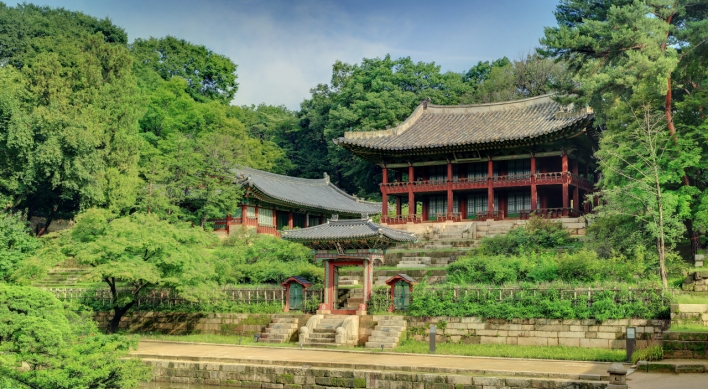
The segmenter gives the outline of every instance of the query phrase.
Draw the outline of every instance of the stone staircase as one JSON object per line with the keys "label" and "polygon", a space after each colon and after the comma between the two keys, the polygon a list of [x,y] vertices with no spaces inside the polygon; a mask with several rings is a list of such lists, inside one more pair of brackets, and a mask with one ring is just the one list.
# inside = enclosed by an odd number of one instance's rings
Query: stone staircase
{"label": "stone staircase", "polygon": [[338,285],[343,286],[352,286],[359,285],[360,278],[355,277],[351,276],[339,276],[338,279]]}
{"label": "stone staircase", "polygon": [[420,256],[414,256],[412,257],[402,257],[402,260],[398,262],[397,267],[400,268],[424,268],[430,266],[432,261],[432,257]]}
{"label": "stone staircase", "polygon": [[348,315],[327,315],[322,318],[312,330],[304,344],[311,347],[332,347],[337,345],[335,341],[336,329],[343,324]]}
{"label": "stone staircase", "polygon": [[54,268],[48,271],[47,277],[34,283],[33,285],[39,287],[46,287],[50,288],[55,287],[70,287],[78,283],[86,275],[88,270],[83,268]]}
{"label": "stone staircase", "polygon": [[364,303],[363,288],[354,288],[349,290],[349,292],[346,297],[346,303],[342,305],[341,309],[352,310],[357,310],[359,305]]}
{"label": "stone staircase", "polygon": [[407,327],[406,321],[403,316],[374,316],[373,319],[377,324],[366,343],[366,348],[379,348],[390,349],[394,348],[399,344],[401,336]]}
{"label": "stone staircase", "polygon": [[298,330],[299,319],[295,316],[283,315],[275,315],[272,321],[261,335],[261,339],[260,342],[271,343],[283,343],[288,342],[291,338]]}

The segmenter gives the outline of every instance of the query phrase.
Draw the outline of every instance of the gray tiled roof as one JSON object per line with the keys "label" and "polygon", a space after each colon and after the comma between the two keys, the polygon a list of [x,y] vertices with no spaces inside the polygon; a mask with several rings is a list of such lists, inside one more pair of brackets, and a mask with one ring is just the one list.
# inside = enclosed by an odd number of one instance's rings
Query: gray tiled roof
{"label": "gray tiled roof", "polygon": [[239,167],[237,173],[240,177],[238,183],[258,190],[266,196],[280,201],[298,206],[321,209],[329,212],[359,215],[364,214],[377,214],[381,212],[381,203],[369,202],[358,199],[346,193],[332,184],[326,176],[322,179],[308,179],[292,177],[270,173],[246,167]]}
{"label": "gray tiled roof", "polygon": [[407,150],[443,148],[465,146],[486,146],[512,141],[531,140],[571,128],[579,122],[586,122],[593,117],[592,111],[588,108],[573,112],[562,112],[564,107],[552,100],[551,94],[537,97],[514,101],[490,104],[445,106],[422,103],[401,125],[389,130],[349,132],[343,137],[337,138],[334,142],[343,146],[377,150]]}
{"label": "gray tiled roof", "polygon": [[379,225],[369,220],[363,219],[357,219],[353,220],[330,220],[326,223],[316,226],[303,229],[281,232],[282,238],[286,240],[302,241],[329,240],[341,240],[383,237],[390,241],[399,242],[415,242],[416,238],[414,234]]}

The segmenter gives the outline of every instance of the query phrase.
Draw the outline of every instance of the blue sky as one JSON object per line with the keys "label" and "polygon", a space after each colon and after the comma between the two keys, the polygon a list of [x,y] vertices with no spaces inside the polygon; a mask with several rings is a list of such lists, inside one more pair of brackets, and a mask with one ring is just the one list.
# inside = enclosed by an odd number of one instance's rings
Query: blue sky
{"label": "blue sky", "polygon": [[552,13],[559,0],[376,1],[370,0],[351,1],[203,0],[112,0],[33,0],[35,4],[77,10],[100,18],[107,17],[127,31],[130,40],[171,35],[204,45],[216,52],[230,57],[238,66],[239,90],[233,102],[238,105],[265,103],[296,109],[315,84],[329,82],[334,60],[357,63],[363,58],[382,57],[389,53],[394,57],[410,56],[414,61],[435,62],[444,70],[465,71],[478,62],[506,56],[512,59],[536,47],[545,27],[556,24]]}

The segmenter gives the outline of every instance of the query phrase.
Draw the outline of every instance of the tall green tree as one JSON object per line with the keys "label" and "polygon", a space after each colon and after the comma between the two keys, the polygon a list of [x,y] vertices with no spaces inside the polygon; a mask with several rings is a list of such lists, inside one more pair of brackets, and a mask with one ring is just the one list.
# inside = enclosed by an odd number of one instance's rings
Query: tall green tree
{"label": "tall green tree", "polygon": [[100,34],[84,35],[80,41],[66,41],[57,36],[54,51],[39,53],[19,71],[7,66],[0,69],[0,143],[0,169],[4,174],[0,188],[2,194],[12,197],[13,206],[28,210],[30,215],[48,216],[47,225],[56,214],[70,217],[80,210],[94,206],[104,206],[116,212],[125,212],[133,206],[139,185],[138,164],[140,141],[138,137],[138,119],[142,114],[140,95],[131,72],[132,58],[125,47],[105,42],[105,37]]}
{"label": "tall green tree", "polygon": [[697,204],[702,204],[707,184],[703,174],[707,166],[704,158],[698,158],[706,148],[705,137],[699,133],[705,117],[702,112],[707,100],[700,97],[706,86],[705,70],[708,57],[708,0],[616,0],[599,2],[588,0],[562,0],[556,11],[557,27],[546,27],[540,54],[563,60],[573,73],[576,83],[568,84],[568,101],[591,105],[595,109],[597,123],[606,126],[608,131],[625,132],[625,123],[612,124],[612,117],[620,117],[647,104],[662,112],[665,118],[665,129],[680,153],[694,155],[696,163],[686,167],[681,181],[684,192],[692,197],[692,211],[685,219],[692,241],[695,241],[694,219],[704,229],[706,224]]}
{"label": "tall green tree", "polygon": [[0,281],[10,282],[10,278],[21,262],[35,253],[40,247],[40,242],[31,236],[27,223],[21,215],[3,212],[0,211]]}
{"label": "tall green tree", "polygon": [[89,389],[93,388],[114,389],[124,389],[137,388],[140,382],[150,379],[150,368],[136,358],[128,358],[130,349],[137,346],[135,340],[121,336],[101,334],[90,316],[75,313],[75,307],[67,307],[48,292],[32,287],[23,287],[0,283],[0,369],[0,383],[3,387],[25,389]]}
{"label": "tall green tree", "polygon": [[649,105],[631,112],[631,117],[612,117],[610,121],[626,124],[626,131],[605,132],[601,140],[602,147],[596,155],[605,174],[602,179],[604,189],[600,192],[605,204],[599,209],[604,216],[622,216],[634,218],[648,235],[652,237],[656,244],[661,279],[664,287],[668,288],[666,260],[668,253],[685,231],[681,222],[689,211],[690,197],[681,190],[673,190],[680,182],[685,168],[695,163],[696,159],[689,154],[679,153],[672,143],[672,138],[665,130],[663,115],[658,115]]}
{"label": "tall green tree", "polygon": [[130,45],[131,51],[135,57],[136,73],[146,82],[151,83],[156,81],[149,72],[155,72],[163,80],[168,81],[177,75],[187,81],[186,90],[192,98],[198,101],[215,100],[227,105],[231,101],[238,88],[236,71],[237,67],[228,57],[215,53],[202,45],[198,45],[170,36],[163,38],[137,39]]}
{"label": "tall green tree", "polygon": [[[46,267],[73,257],[79,264],[89,267],[88,279],[107,283],[112,297],[113,315],[109,322],[109,333],[117,332],[121,318],[137,303],[138,298],[158,289],[169,289],[187,301],[206,300],[216,297],[215,276],[208,248],[217,243],[214,235],[183,222],[171,223],[161,220],[154,214],[135,213],[129,216],[117,217],[106,210],[91,209],[76,217],[76,225],[70,230],[61,231],[57,237],[48,241],[42,251],[25,265],[31,269],[36,263],[42,263]],[[32,273],[25,272],[25,277],[31,277]]]}
{"label": "tall green tree", "polygon": [[361,64],[352,65],[337,61],[333,66],[331,85],[319,85],[311,90],[312,98],[303,102],[300,116],[304,134],[311,134],[316,140],[321,133],[325,145],[317,144],[311,158],[321,158],[326,146],[328,165],[322,165],[310,175],[321,176],[325,170],[346,190],[364,196],[379,196],[377,177],[381,177],[381,169],[352,155],[345,150],[331,143],[332,139],[342,136],[345,131],[366,131],[394,126],[404,120],[422,100],[429,97],[434,104],[457,104],[460,96],[472,90],[472,86],[464,81],[462,75],[454,72],[441,73],[439,66],[434,63],[413,62],[410,58],[393,59],[388,55],[384,58],[364,59]]}

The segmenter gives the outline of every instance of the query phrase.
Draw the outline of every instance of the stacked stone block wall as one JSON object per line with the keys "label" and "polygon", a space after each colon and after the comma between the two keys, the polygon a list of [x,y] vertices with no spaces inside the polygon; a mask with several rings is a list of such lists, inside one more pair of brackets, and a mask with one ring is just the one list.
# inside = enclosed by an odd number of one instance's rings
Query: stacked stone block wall
{"label": "stacked stone block wall", "polygon": [[671,321],[673,325],[692,324],[696,324],[704,326],[708,326],[708,304],[671,304]]}
{"label": "stacked stone block wall", "polygon": [[694,333],[666,332],[662,344],[665,359],[708,359],[708,333]]}
{"label": "stacked stone block wall", "polygon": [[158,382],[189,385],[207,385],[261,389],[371,388],[376,389],[520,389],[528,388],[567,389],[607,389],[607,382],[541,378],[517,377],[501,377],[427,373],[354,370],[335,368],[311,367],[307,365],[296,367],[218,363],[167,361],[146,359],[143,361],[153,367],[154,380]]}
{"label": "stacked stone block wall", "polygon": [[[179,335],[198,333],[207,334],[239,335],[250,336],[256,333],[261,333],[272,320],[273,315],[265,314],[248,314],[214,313],[209,314],[195,313],[161,312],[129,312],[121,320],[119,328],[124,331],[147,333],[151,332],[164,334]],[[106,328],[111,317],[108,312],[98,312],[94,317],[100,328]]]}
{"label": "stacked stone block wall", "polygon": [[447,318],[408,318],[408,334],[415,339],[423,341],[429,339],[429,326],[435,323],[437,328],[436,337],[437,342],[458,342],[463,343],[550,346],[561,346],[615,349],[624,349],[626,345],[626,326],[636,327],[638,339],[643,342],[660,340],[663,332],[669,328],[669,322],[665,320],[650,320],[638,319],[610,320],[599,322],[593,319],[587,320],[525,319],[504,320],[494,319],[484,319],[473,317],[462,318],[451,317]]}

